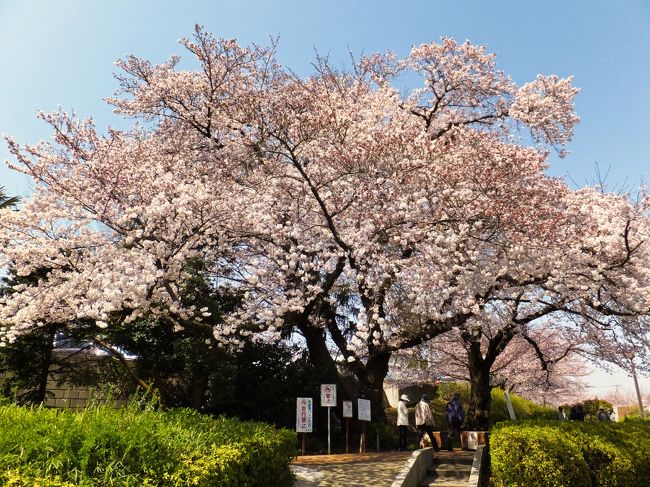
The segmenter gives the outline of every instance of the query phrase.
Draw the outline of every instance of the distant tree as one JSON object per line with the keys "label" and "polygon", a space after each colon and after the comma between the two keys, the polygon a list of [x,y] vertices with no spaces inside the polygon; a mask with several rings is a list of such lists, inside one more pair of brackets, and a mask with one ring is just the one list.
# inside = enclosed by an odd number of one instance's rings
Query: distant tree
{"label": "distant tree", "polygon": [[[634,382],[636,394],[641,416],[644,417],[644,406],[641,389],[639,385],[638,376],[650,374],[650,316],[644,315],[642,316],[621,316],[613,317],[606,321],[600,322],[595,325],[585,327],[588,332],[587,337],[588,342],[591,346],[586,350],[586,354],[594,359],[601,367],[606,369],[612,365],[619,367],[630,375]],[[585,320],[590,324],[590,320]]]}
{"label": "distant tree", "polygon": [[[498,387],[539,402],[558,404],[578,398],[582,395],[585,385],[581,379],[587,372],[584,360],[579,353],[579,344],[571,336],[543,321],[516,334],[491,362],[484,360],[482,365],[489,372],[489,388]],[[473,337],[463,336],[462,330],[454,330],[439,336],[414,350],[409,359],[404,360],[393,372],[394,379],[415,383],[424,380],[452,379],[472,383],[476,375],[470,365],[476,365],[470,354],[473,347],[480,349],[483,358],[501,327],[486,322],[482,328],[476,346]],[[477,404],[471,394],[467,419],[470,424]],[[418,363],[417,356],[420,366],[414,367],[408,365]]]}
{"label": "distant tree", "polygon": [[16,197],[11,197],[7,196],[5,192],[4,187],[0,186],[0,209],[17,207],[15,206],[20,202],[20,198]]}

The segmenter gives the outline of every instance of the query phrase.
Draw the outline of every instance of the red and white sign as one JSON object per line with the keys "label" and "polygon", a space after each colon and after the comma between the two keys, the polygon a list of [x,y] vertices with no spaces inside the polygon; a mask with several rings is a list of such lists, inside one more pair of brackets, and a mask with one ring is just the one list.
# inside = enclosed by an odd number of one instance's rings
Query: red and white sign
{"label": "red and white sign", "polygon": [[336,407],[336,384],[321,384],[321,406],[326,407]]}
{"label": "red and white sign", "polygon": [[299,397],[297,400],[296,432],[309,433],[313,432],[313,402],[312,398]]}

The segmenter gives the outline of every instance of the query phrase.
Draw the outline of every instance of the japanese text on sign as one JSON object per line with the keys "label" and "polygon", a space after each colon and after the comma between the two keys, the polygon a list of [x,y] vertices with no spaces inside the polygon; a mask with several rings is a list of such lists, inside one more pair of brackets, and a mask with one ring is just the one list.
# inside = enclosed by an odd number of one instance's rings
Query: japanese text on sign
{"label": "japanese text on sign", "polygon": [[313,402],[312,398],[303,398],[299,397],[297,400],[296,432],[311,433],[313,429]]}
{"label": "japanese text on sign", "polygon": [[321,406],[336,407],[336,384],[321,384]]}

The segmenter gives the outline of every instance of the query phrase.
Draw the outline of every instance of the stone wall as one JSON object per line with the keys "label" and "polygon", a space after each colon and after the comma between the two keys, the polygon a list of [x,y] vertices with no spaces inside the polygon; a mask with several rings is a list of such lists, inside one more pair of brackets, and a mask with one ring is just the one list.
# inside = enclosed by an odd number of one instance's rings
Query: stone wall
{"label": "stone wall", "polygon": [[[81,409],[92,403],[102,403],[107,401],[106,392],[100,389],[87,386],[79,386],[64,382],[60,384],[55,375],[47,383],[47,396],[44,405],[48,407],[72,409]],[[114,399],[115,406],[121,406],[125,404],[127,400],[121,399]],[[4,381],[8,377],[7,373],[0,373],[0,390]],[[18,394],[22,393],[19,389]]]}

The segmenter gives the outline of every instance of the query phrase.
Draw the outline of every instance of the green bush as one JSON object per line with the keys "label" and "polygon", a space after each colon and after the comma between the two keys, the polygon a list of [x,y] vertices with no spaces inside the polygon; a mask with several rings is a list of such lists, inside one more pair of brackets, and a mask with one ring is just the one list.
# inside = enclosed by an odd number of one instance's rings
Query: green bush
{"label": "green bush", "polygon": [[40,408],[25,408],[6,404],[0,408],[0,484],[8,486],[48,486],[52,487],[85,486],[289,486],[293,482],[289,467],[290,458],[295,455],[296,433],[286,430],[277,430],[267,424],[246,422],[224,417],[214,419],[191,410],[155,411],[150,408],[143,410],[134,405],[119,410],[109,406],[95,407],[79,412]]}
{"label": "green bush", "polygon": [[540,426],[531,426],[524,428],[498,428],[493,430],[490,438],[492,471],[495,486],[530,486],[535,485],[553,487],[571,486],[580,487],[590,487],[588,467],[579,452],[579,448],[573,441],[557,434],[553,431]]}
{"label": "green bush", "polygon": [[490,438],[492,482],[494,486],[554,486],[617,487],[646,485],[650,475],[650,467],[647,460],[650,456],[650,421],[628,421],[620,423],[598,423],[543,421],[525,421],[517,423],[508,422],[495,425]]}

